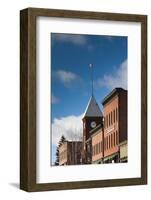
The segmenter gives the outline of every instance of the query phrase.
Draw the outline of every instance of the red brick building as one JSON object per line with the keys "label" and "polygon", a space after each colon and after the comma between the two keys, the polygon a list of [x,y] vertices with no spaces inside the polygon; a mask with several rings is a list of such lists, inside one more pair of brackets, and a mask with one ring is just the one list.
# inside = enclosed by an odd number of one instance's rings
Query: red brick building
{"label": "red brick building", "polygon": [[95,164],[93,163],[98,164],[96,163],[100,164],[103,163],[104,153],[104,146],[103,148],[104,144],[104,132],[103,125],[98,125],[96,128],[91,131],[92,135],[91,134],[92,142],[92,163]]}
{"label": "red brick building", "polygon": [[119,144],[125,140],[127,140],[127,91],[121,88],[115,88],[110,94],[106,96],[102,102],[104,109],[104,161],[105,163],[112,162],[119,162]]}
{"label": "red brick building", "polygon": [[73,142],[65,141],[59,148],[59,165],[67,165],[86,164],[99,163],[97,164],[106,163],[112,163],[127,162],[128,158],[127,157],[127,90],[120,88],[116,88],[104,98],[102,102],[103,108],[103,115],[96,101],[94,96],[92,95],[89,101],[82,120],[83,122],[83,139],[81,142],[71,141]]}
{"label": "red brick building", "polygon": [[[102,117],[99,123],[92,129],[90,129],[88,134],[87,135],[87,141],[90,141],[92,154],[91,157],[91,163],[108,163],[127,162],[127,90],[125,90],[121,88],[116,88],[104,98],[102,102],[103,108],[103,124],[102,121]],[[95,121],[96,120],[92,116],[91,121]],[[120,155],[120,151],[121,149],[121,153]]]}
{"label": "red brick building", "polygon": [[93,95],[92,95],[89,101],[82,120],[83,120],[83,146],[82,159],[82,163],[85,164],[91,164],[92,162],[92,145],[91,134],[92,136],[91,130],[97,127],[97,126],[102,124],[102,122],[103,116],[101,111]]}

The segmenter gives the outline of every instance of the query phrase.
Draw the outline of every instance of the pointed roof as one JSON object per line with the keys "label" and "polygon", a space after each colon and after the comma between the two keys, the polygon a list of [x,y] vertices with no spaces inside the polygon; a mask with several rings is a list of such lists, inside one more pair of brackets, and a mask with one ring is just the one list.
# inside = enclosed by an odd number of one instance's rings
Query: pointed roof
{"label": "pointed roof", "polygon": [[93,95],[92,95],[89,101],[87,106],[83,117],[99,117],[103,116],[101,111]]}

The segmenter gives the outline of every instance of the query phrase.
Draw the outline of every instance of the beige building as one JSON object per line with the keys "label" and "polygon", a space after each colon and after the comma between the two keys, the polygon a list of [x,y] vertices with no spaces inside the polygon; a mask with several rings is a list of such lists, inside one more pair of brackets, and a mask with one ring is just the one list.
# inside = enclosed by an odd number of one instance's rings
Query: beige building
{"label": "beige building", "polygon": [[67,165],[67,161],[69,160],[67,153],[68,146],[68,142],[66,141],[62,144],[61,145],[59,148],[59,165]]}
{"label": "beige building", "polygon": [[127,140],[124,141],[119,144],[120,152],[120,161],[121,163],[128,162],[128,151],[127,144]]}
{"label": "beige building", "polygon": [[81,156],[82,146],[82,142],[78,141],[67,141],[63,142],[59,148],[59,165],[72,165],[81,164]]}

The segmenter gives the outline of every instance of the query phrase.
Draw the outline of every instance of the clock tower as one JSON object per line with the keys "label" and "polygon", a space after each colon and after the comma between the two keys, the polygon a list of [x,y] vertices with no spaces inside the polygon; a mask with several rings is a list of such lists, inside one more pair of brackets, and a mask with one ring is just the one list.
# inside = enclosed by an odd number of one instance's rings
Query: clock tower
{"label": "clock tower", "polygon": [[94,96],[92,95],[89,101],[87,106],[82,120],[83,120],[83,162],[86,164],[90,164],[91,162],[92,152],[91,135],[91,130],[95,128],[102,123],[103,116],[101,111],[96,101]]}

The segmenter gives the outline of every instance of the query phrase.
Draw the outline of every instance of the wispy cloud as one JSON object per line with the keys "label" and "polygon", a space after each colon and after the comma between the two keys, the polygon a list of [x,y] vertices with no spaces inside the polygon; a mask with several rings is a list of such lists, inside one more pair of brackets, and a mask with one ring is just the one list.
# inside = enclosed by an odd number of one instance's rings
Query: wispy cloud
{"label": "wispy cloud", "polygon": [[87,48],[89,52],[92,52],[95,48],[95,46],[90,44],[86,46],[88,47]]}
{"label": "wispy cloud", "polygon": [[58,70],[57,72],[56,70],[56,75],[59,80],[66,86],[67,86],[73,82],[74,81],[78,79],[79,78],[78,75],[72,72],[63,70]]}
{"label": "wispy cloud", "polygon": [[97,80],[97,85],[100,87],[105,87],[111,90],[115,88],[116,87],[121,87],[125,89],[127,89],[127,60],[125,60],[125,62],[124,60],[116,71],[115,69],[115,73],[111,74],[106,74],[101,78]]}
{"label": "wispy cloud", "polygon": [[52,104],[56,104],[60,102],[60,99],[57,97],[53,95],[55,94],[52,94],[51,101]]}
{"label": "wispy cloud", "polygon": [[85,45],[87,42],[87,37],[84,35],[72,34],[68,34],[57,33],[53,34],[53,38],[52,36],[53,41],[68,42],[69,42],[76,45]]}
{"label": "wispy cloud", "polygon": [[65,136],[67,140],[77,140],[77,141],[81,140],[82,134],[82,118],[83,114],[78,116],[73,115],[65,117],[58,119],[59,118],[55,118],[52,124],[52,143],[53,145],[57,145],[59,141],[61,136],[63,135]]}
{"label": "wispy cloud", "polygon": [[105,39],[109,40],[107,41],[112,41],[113,40],[113,36],[111,36],[107,35],[106,37],[105,35]]}

